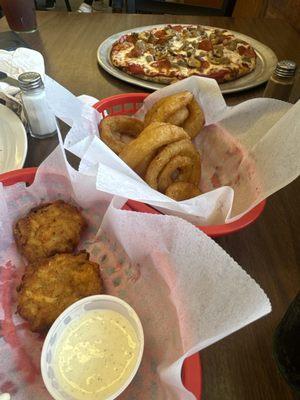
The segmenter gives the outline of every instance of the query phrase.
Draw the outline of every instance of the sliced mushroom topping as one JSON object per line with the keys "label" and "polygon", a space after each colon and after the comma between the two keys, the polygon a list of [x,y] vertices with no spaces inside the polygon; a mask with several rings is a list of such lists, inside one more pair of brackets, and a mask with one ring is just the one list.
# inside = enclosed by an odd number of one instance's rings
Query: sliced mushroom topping
{"label": "sliced mushroom topping", "polygon": [[190,37],[193,38],[200,36],[200,34],[201,34],[197,28],[198,27],[190,27],[189,34]]}
{"label": "sliced mushroom topping", "polygon": [[176,61],[177,65],[184,67],[187,67],[188,65],[186,61],[187,60],[185,60],[181,58],[180,58]]}
{"label": "sliced mushroom topping", "polygon": [[183,48],[181,48],[185,51],[194,51],[195,48],[194,47],[193,43],[191,42],[186,41],[183,45]]}
{"label": "sliced mushroom topping", "polygon": [[205,51],[200,51],[197,53],[197,57],[203,57],[207,56],[207,52]]}
{"label": "sliced mushroom topping", "polygon": [[143,51],[143,53],[146,49],[146,46],[144,41],[140,40],[138,40],[135,45],[135,47],[139,50]]}
{"label": "sliced mushroom topping", "polygon": [[154,61],[154,59],[153,55],[149,54],[147,56],[146,54],[146,58],[145,56],[147,62],[149,63],[153,61]]}
{"label": "sliced mushroom topping", "polygon": [[223,50],[222,46],[214,46],[213,51],[213,56],[218,58],[223,56]]}
{"label": "sliced mushroom topping", "polygon": [[209,37],[210,41],[214,44],[216,44],[217,40],[217,35],[216,37],[215,33],[211,33]]}
{"label": "sliced mushroom topping", "polygon": [[195,58],[191,58],[187,60],[187,62],[190,67],[199,68],[201,67],[201,61]]}
{"label": "sliced mushroom topping", "polygon": [[167,57],[168,55],[168,51],[167,49],[163,49],[163,50],[158,51],[156,54],[157,59],[163,59]]}
{"label": "sliced mushroom topping", "polygon": [[138,38],[142,40],[146,40],[146,41],[148,40],[150,36],[150,32],[149,31],[146,31],[139,33]]}
{"label": "sliced mushroom topping", "polygon": [[150,32],[148,39],[147,38],[148,43],[156,43],[157,39],[155,35],[154,34]]}
{"label": "sliced mushroom topping", "polygon": [[217,65],[221,64],[221,58],[211,57],[210,56],[209,61],[213,64]]}
{"label": "sliced mushroom topping", "polygon": [[222,64],[227,64],[225,65],[230,64],[230,59],[227,57],[222,57],[221,56],[220,61]]}
{"label": "sliced mushroom topping", "polygon": [[151,46],[148,46],[147,51],[154,56],[156,52],[154,47],[153,46],[149,47]]}
{"label": "sliced mushroom topping", "polygon": [[202,39],[206,39],[209,38],[208,32],[204,31],[202,32],[201,33],[201,37]]}
{"label": "sliced mushroom topping", "polygon": [[137,58],[141,56],[142,55],[142,51],[138,49],[135,46],[131,51],[127,53],[127,56],[131,58]]}
{"label": "sliced mushroom topping", "polygon": [[199,33],[204,33],[205,32],[204,28],[200,25],[197,25],[197,28],[196,28]]}
{"label": "sliced mushroom topping", "polygon": [[237,40],[235,39],[233,40],[232,40],[227,44],[227,48],[232,51],[236,50],[237,46]]}
{"label": "sliced mushroom topping", "polygon": [[191,50],[187,50],[187,57],[191,57],[195,54],[195,50],[193,49]]}

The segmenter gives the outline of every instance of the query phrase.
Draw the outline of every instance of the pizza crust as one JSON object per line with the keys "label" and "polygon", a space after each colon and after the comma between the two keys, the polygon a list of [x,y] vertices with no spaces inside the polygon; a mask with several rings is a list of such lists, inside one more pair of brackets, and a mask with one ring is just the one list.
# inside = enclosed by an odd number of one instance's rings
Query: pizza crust
{"label": "pizza crust", "polygon": [[134,74],[121,68],[123,72],[127,73],[127,74],[143,80],[162,84],[166,84],[166,85],[174,83],[178,81],[179,79],[162,76],[148,76],[141,74]]}
{"label": "pizza crust", "polygon": [[[162,76],[157,76],[153,77],[140,74],[134,74],[128,71],[122,69],[122,71],[130,75],[143,80],[152,82],[157,83],[169,85],[170,84],[180,81],[182,79],[176,78],[170,78]],[[235,79],[239,79],[239,78],[248,74],[253,71],[248,71],[244,70],[246,71],[240,71]],[[196,73],[192,73],[188,77],[194,76],[203,77],[214,79],[213,77],[206,75],[200,75]],[[224,83],[234,80],[232,79],[227,79],[222,80],[218,80],[218,83]],[[183,79],[187,78],[185,77],[186,78],[181,78]]]}

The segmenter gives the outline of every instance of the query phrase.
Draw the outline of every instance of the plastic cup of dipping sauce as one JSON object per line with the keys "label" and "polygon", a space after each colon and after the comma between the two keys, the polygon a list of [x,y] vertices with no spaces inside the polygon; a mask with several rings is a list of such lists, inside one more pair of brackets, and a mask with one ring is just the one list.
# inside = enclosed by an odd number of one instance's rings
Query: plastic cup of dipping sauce
{"label": "plastic cup of dipping sauce", "polygon": [[144,337],[141,323],[135,311],[125,302],[117,297],[105,295],[95,295],[80,300],[68,307],[56,320],[48,332],[43,346],[41,358],[41,371],[46,388],[55,400],[113,400],[123,392],[135,376],[141,362],[144,346]]}

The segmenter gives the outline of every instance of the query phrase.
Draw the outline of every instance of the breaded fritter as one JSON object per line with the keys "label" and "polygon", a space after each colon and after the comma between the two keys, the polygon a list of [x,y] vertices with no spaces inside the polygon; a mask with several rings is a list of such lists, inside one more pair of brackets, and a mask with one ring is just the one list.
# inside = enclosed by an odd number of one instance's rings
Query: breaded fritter
{"label": "breaded fritter", "polygon": [[29,262],[32,262],[42,258],[46,258],[54,255],[58,253],[71,253],[79,243],[81,233],[86,225],[85,220],[77,208],[60,200],[51,203],[43,204],[31,210],[28,215],[18,221],[15,226],[14,230],[14,234],[17,245],[21,253],[26,257]]}
{"label": "breaded fritter", "polygon": [[50,258],[37,261],[35,263],[29,264],[18,288],[18,305],[17,310],[21,317],[28,321],[32,331],[40,332],[48,330],[57,317],[69,306],[80,299],[91,295],[100,294],[102,291],[102,281],[100,275],[99,264],[89,261],[89,254],[86,252],[81,252],[76,255],[70,254],[58,254]]}

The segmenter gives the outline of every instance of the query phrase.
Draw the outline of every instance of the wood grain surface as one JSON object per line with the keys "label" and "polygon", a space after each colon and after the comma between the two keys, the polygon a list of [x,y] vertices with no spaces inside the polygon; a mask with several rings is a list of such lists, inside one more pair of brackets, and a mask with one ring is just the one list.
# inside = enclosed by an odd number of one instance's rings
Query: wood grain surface
{"label": "wood grain surface", "polygon": [[[216,240],[262,287],[271,300],[273,309],[272,313],[220,342],[204,350],[201,354],[203,369],[203,400],[294,400],[298,398],[288,386],[279,373],[272,355],[272,337],[275,328],[300,287],[299,255],[300,220],[299,215],[300,193],[298,180],[269,198],[265,210],[257,222],[241,232]],[[187,17],[159,15],[128,15],[96,13],[92,15],[46,12],[38,14],[39,32],[22,36],[32,47],[42,52],[45,58],[47,73],[77,95],[86,94],[101,98],[120,93],[141,91],[140,88],[127,84],[112,77],[97,66],[96,51],[100,43],[111,34],[130,28],[158,23],[199,23],[232,29],[254,37],[272,48],[280,59],[292,58],[300,65],[300,55],[299,48],[300,36],[286,22],[277,20],[248,19],[213,17]],[[37,166],[57,144],[56,138],[42,140],[30,139],[28,155],[25,166]],[[231,105],[262,95],[264,85],[252,90],[225,96],[227,103]],[[0,31],[8,29],[4,18],[0,23]]]}
{"label": "wood grain surface", "polygon": [[233,16],[238,18],[243,17],[249,18],[258,17],[270,17],[277,18],[285,20],[299,32],[300,32],[300,0],[246,0],[237,0],[233,12]]}
{"label": "wood grain surface", "polygon": [[267,9],[266,16],[270,16],[278,18],[285,18],[300,34],[300,0],[284,0],[286,1],[278,0],[269,0]]}
{"label": "wood grain surface", "polygon": [[268,4],[268,0],[237,0],[234,9],[232,16],[234,17],[241,18],[251,18],[264,17]]}

